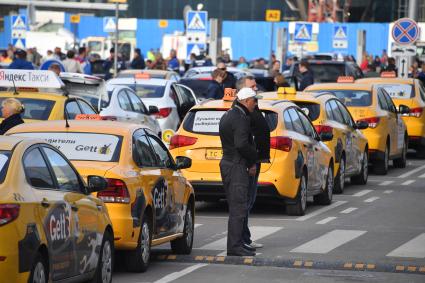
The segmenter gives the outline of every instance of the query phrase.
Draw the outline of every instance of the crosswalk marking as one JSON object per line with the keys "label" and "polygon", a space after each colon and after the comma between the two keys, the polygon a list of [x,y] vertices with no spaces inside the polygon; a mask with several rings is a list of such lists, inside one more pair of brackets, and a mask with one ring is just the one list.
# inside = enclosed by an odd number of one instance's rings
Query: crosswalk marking
{"label": "crosswalk marking", "polygon": [[355,197],[361,197],[373,191],[371,190],[363,190],[359,192],[358,192],[352,195]]}
{"label": "crosswalk marking", "polygon": [[366,231],[354,230],[334,230],[327,233],[300,246],[290,251],[296,253],[310,253],[325,254],[342,245],[357,238],[366,233]]}
{"label": "crosswalk marking", "polygon": [[391,184],[395,182],[393,181],[385,181],[381,183],[380,182],[379,186],[386,186]]}
{"label": "crosswalk marking", "polygon": [[373,197],[369,198],[365,200],[364,201],[364,202],[369,203],[374,202],[376,200],[380,199],[380,197]]}
{"label": "crosswalk marking", "polygon": [[307,215],[296,218],[297,221],[304,221],[311,218],[323,213],[334,208],[344,204],[348,202],[346,201],[336,201],[330,205],[319,209],[311,213],[308,213]]}
{"label": "crosswalk marking", "polygon": [[340,212],[340,213],[345,214],[351,213],[352,212],[358,209],[359,208],[351,207],[349,208],[348,208]]}
{"label": "crosswalk marking", "polygon": [[399,176],[397,177],[400,178],[405,178],[416,173],[417,172],[421,171],[421,170],[425,169],[425,165],[423,165],[419,167],[410,171]]}
{"label": "crosswalk marking", "polygon": [[338,217],[328,217],[324,219],[317,222],[315,223],[318,224],[325,224],[337,218]]}
{"label": "crosswalk marking", "polygon": [[423,174],[418,177],[420,178],[425,178],[425,174]]}
{"label": "crosswalk marking", "polygon": [[[283,227],[263,226],[251,226],[250,228],[251,236],[251,240],[256,241],[260,239],[268,236],[282,229],[283,229]],[[208,250],[226,250],[227,248],[227,237],[225,237],[218,240],[200,247],[199,249]]]}
{"label": "crosswalk marking", "polygon": [[423,233],[418,236],[397,248],[388,254],[386,255],[389,257],[404,257],[421,258],[425,258],[425,233]]}
{"label": "crosswalk marking", "polygon": [[386,190],[382,193],[386,194],[390,194],[394,191],[392,190]]}
{"label": "crosswalk marking", "polygon": [[203,225],[204,224],[195,223],[197,224],[194,224],[195,229]]}
{"label": "crosswalk marking", "polygon": [[415,180],[409,180],[404,182],[400,185],[407,186],[415,182]]}

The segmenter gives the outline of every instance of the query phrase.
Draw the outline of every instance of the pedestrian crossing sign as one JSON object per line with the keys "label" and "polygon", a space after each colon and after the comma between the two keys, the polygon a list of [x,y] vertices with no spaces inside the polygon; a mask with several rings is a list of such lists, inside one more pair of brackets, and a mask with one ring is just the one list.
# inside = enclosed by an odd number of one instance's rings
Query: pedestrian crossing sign
{"label": "pedestrian crossing sign", "polygon": [[114,17],[104,17],[103,20],[103,31],[107,33],[111,33],[116,31],[116,22]]}
{"label": "pedestrian crossing sign", "polygon": [[312,24],[310,23],[296,23],[295,25],[294,40],[300,42],[308,42],[312,40]]}
{"label": "pedestrian crossing sign", "polygon": [[207,29],[208,13],[205,11],[188,11],[186,19],[186,31],[189,32],[202,32],[207,33]]}
{"label": "pedestrian crossing sign", "polygon": [[13,15],[11,18],[12,22],[12,26],[11,29],[14,30],[26,30],[27,26],[26,25],[26,16],[24,15]]}
{"label": "pedestrian crossing sign", "polygon": [[12,45],[17,48],[20,49],[25,49],[26,47],[26,39],[24,38],[13,38],[12,41]]}
{"label": "pedestrian crossing sign", "polygon": [[202,43],[187,43],[187,60],[190,59],[190,55],[193,53],[198,56],[199,55],[201,54],[201,51],[205,51],[206,45]]}
{"label": "pedestrian crossing sign", "polygon": [[339,26],[334,26],[334,30],[333,37],[334,39],[343,40],[347,40],[347,26],[337,25]]}

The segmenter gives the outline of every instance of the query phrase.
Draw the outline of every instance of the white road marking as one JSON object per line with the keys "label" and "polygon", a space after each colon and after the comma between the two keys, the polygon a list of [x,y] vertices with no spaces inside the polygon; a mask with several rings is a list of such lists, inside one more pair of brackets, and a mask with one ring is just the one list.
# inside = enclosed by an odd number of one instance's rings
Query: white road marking
{"label": "white road marking", "polygon": [[339,213],[345,214],[348,214],[358,209],[359,208],[351,207],[349,208],[344,210]]}
{"label": "white road marking", "polygon": [[366,233],[366,231],[354,230],[334,230],[327,233],[300,246],[291,250],[291,252],[298,253],[310,253],[325,254],[342,245]]}
{"label": "white road marking", "polygon": [[328,217],[324,219],[317,222],[315,223],[318,224],[325,224],[331,221],[336,219],[338,217]]}
{"label": "white road marking", "polygon": [[394,191],[392,190],[386,190],[382,193],[386,194],[390,194]]}
{"label": "white road marking", "polygon": [[404,182],[400,185],[407,186],[415,182],[415,180],[409,180]]}
{"label": "white road marking", "polygon": [[[283,229],[283,227],[263,226],[251,226],[250,228],[251,236],[251,240],[256,241],[260,239],[268,236],[282,229]],[[226,250],[227,248],[227,237],[225,237],[211,243],[205,245],[196,249],[209,250]]]}
{"label": "white road marking", "polygon": [[421,171],[421,170],[425,169],[425,165],[423,165],[419,167],[410,171],[399,176],[397,177],[400,178],[405,178],[416,173],[417,172]]}
{"label": "white road marking", "polygon": [[376,200],[380,199],[380,197],[373,197],[369,198],[365,200],[364,201],[364,202],[369,203],[374,202]]}
{"label": "white road marking", "polygon": [[200,268],[207,266],[209,264],[197,264],[192,266],[191,266],[180,271],[171,273],[160,279],[154,282],[155,283],[166,283],[171,282],[180,278]]}
{"label": "white road marking", "polygon": [[363,190],[358,192],[352,195],[355,197],[361,197],[373,191],[371,190]]}
{"label": "white road marking", "polygon": [[321,214],[327,211],[344,204],[348,202],[346,201],[336,201],[330,205],[317,210],[307,215],[296,218],[297,221],[304,221],[311,218]]}
{"label": "white road marking", "polygon": [[425,233],[423,233],[418,236],[399,247],[394,250],[388,254],[386,255],[389,257],[404,257],[421,258],[425,258]]}
{"label": "white road marking", "polygon": [[380,182],[379,186],[386,186],[391,184],[395,182],[393,181],[385,181],[381,183]]}
{"label": "white road marking", "polygon": [[196,224],[198,223],[194,224],[194,227],[195,229],[203,225],[204,224]]}
{"label": "white road marking", "polygon": [[423,174],[418,177],[420,178],[425,178],[425,174]]}

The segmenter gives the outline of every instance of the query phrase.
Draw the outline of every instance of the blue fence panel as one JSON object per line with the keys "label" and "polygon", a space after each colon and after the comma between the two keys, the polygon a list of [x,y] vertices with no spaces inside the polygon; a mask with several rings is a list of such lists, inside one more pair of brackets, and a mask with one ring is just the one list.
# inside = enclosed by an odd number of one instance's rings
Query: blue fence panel
{"label": "blue fence panel", "polygon": [[11,42],[11,20],[10,16],[5,16],[4,19],[4,29],[1,33],[0,31],[0,47],[2,48],[6,48]]}

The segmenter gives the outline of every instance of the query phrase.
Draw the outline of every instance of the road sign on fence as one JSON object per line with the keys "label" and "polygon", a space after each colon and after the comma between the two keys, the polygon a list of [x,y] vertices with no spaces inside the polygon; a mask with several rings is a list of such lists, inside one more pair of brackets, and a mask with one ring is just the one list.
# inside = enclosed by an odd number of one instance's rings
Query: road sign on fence
{"label": "road sign on fence", "polygon": [[16,47],[17,48],[22,48],[22,49],[26,48],[26,29],[27,31],[26,16],[24,15],[13,15],[11,18],[11,31],[12,45]]}
{"label": "road sign on fence", "polygon": [[116,21],[115,17],[104,17],[103,20],[103,31],[107,33],[112,33],[116,31]]}
{"label": "road sign on fence", "polygon": [[188,11],[187,15],[186,32],[202,32],[207,33],[207,29],[208,13],[205,11]]}
{"label": "road sign on fence", "polygon": [[296,23],[295,25],[294,40],[300,42],[308,42],[312,40],[312,24],[310,23]]}

